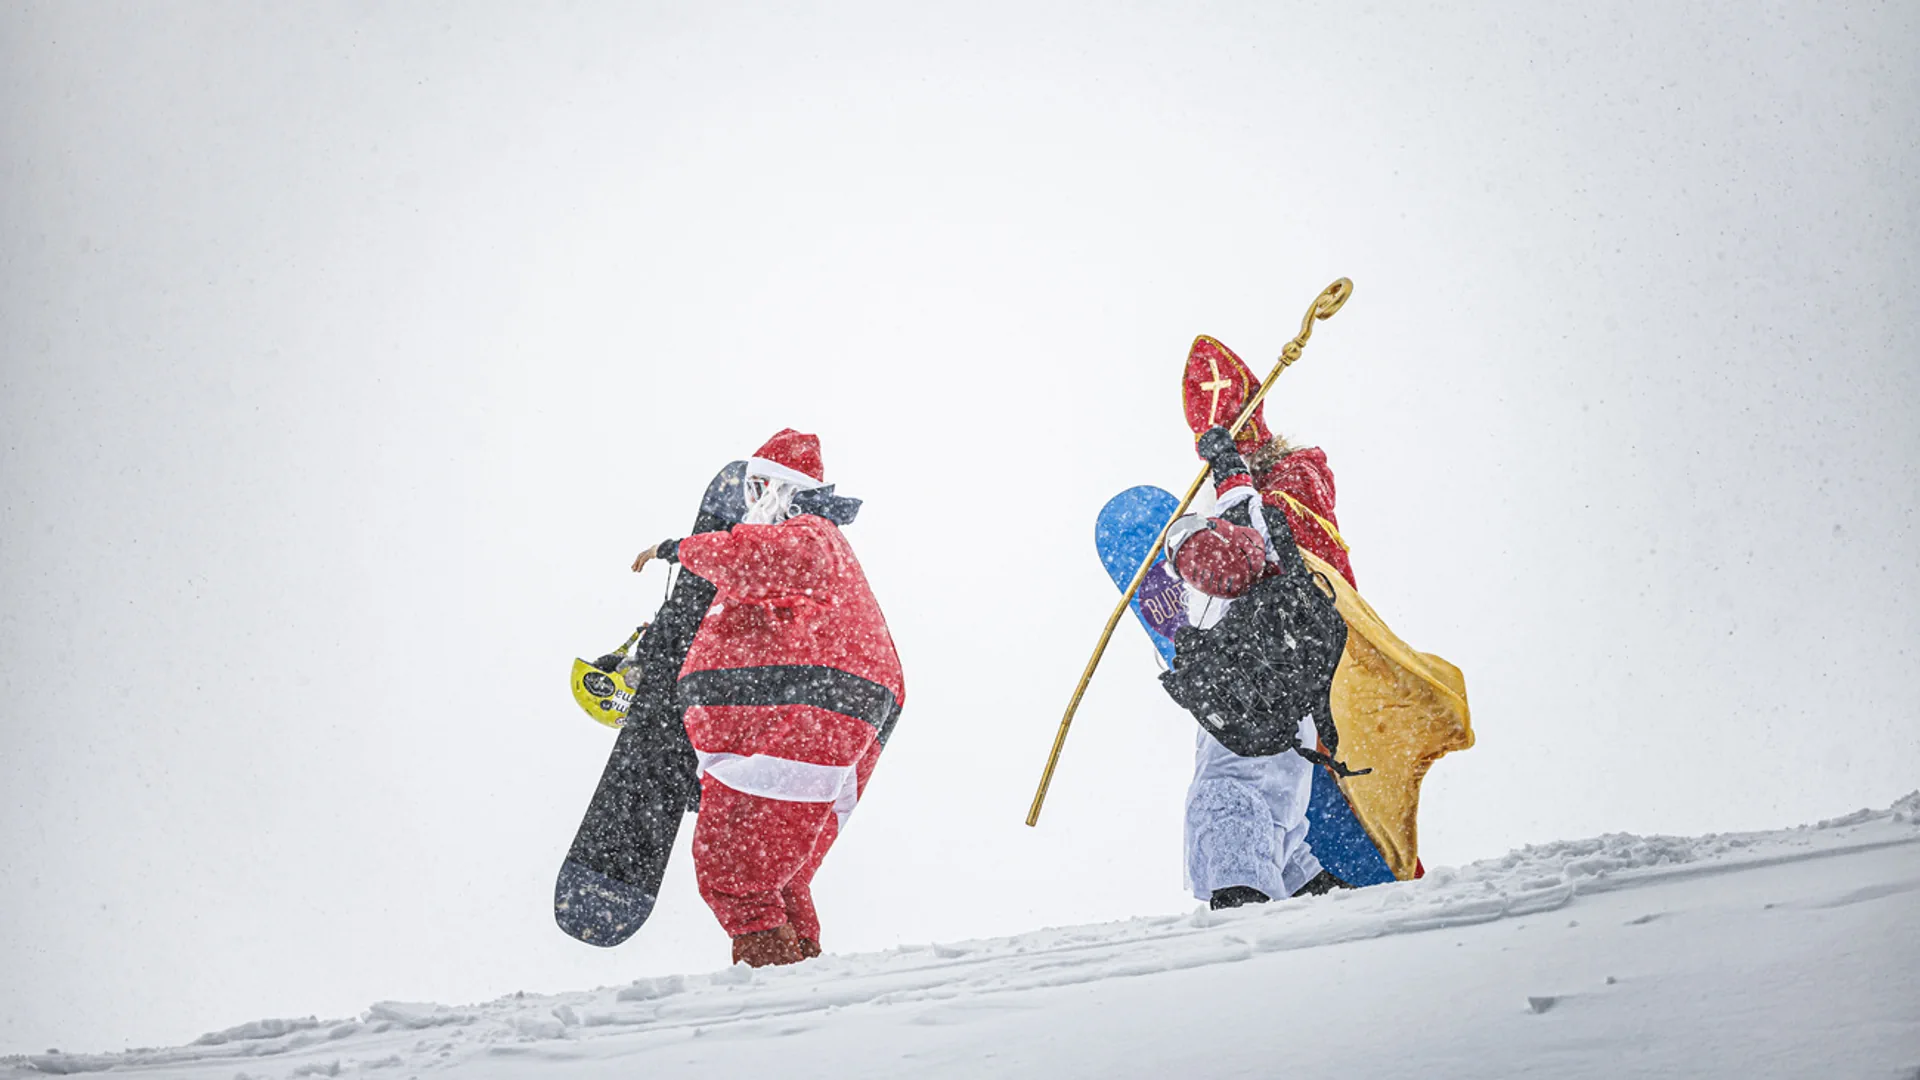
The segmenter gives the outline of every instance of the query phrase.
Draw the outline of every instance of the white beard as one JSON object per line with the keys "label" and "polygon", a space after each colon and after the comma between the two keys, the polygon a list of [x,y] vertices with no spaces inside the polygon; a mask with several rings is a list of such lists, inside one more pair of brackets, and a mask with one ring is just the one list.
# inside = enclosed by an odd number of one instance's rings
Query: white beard
{"label": "white beard", "polygon": [[779,524],[792,516],[791,502],[798,489],[790,483],[772,479],[760,498],[748,506],[742,520],[745,524]]}

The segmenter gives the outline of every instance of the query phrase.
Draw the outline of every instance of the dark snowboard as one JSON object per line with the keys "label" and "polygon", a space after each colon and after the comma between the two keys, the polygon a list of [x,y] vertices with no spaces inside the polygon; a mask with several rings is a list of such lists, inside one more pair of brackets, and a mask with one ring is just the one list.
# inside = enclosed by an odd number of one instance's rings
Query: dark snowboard
{"label": "dark snowboard", "polygon": [[[685,813],[698,809],[699,792],[695,756],[686,735],[675,691],[678,675],[700,623],[715,597],[714,585],[682,568],[668,597],[635,647],[641,670],[632,705],[555,883],[555,921],[568,935],[597,946],[614,946],[630,938],[648,918],[657,900],[676,835]],[[726,530],[739,521],[745,509],[741,487],[745,462],[730,463],[710,482],[692,532]]]}

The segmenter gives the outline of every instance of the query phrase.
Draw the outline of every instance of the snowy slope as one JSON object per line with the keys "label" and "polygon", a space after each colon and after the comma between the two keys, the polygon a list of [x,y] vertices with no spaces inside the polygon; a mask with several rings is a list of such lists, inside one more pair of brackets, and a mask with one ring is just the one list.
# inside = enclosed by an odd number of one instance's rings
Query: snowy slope
{"label": "snowy slope", "polygon": [[1891,807],[1788,831],[1686,838],[1615,835],[1530,848],[1409,883],[1259,908],[1034,932],[1016,937],[825,958],[793,969],[752,971],[743,967],[552,996],[520,995],[469,1007],[381,1002],[352,1020],[263,1020],[205,1036],[186,1047],[108,1055],[50,1054],[0,1060],[3,1078],[104,1070],[141,1077],[455,1076],[481,1078],[644,1076],[923,1077],[995,1075],[1094,1076],[1620,1076],[1624,1075],[1920,1078],[1920,791]]}

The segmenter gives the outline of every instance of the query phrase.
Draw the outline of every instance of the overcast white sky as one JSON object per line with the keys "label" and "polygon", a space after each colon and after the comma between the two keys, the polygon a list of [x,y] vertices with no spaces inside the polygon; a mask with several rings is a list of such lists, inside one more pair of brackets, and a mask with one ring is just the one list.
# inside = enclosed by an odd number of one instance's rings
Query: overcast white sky
{"label": "overcast white sky", "polygon": [[663,579],[626,573],[635,550],[686,528],[707,477],[784,425],[820,433],[830,479],[868,504],[850,532],[902,647],[911,701],[864,804],[818,881],[827,947],[837,952],[1183,909],[1178,830],[1191,724],[1158,690],[1145,638],[1123,626],[1083,708],[1039,830],[1020,824],[1056,722],[1114,595],[1090,548],[1093,513],[1121,487],[1184,484],[1196,470],[1177,395],[1192,335],[1214,333],[1264,372],[1319,288],[1345,274],[1357,289],[1272,398],[1275,425],[1330,452],[1361,589],[1405,638],[1465,669],[1480,745],[1437,765],[1424,790],[1423,855],[1434,866],[1596,832],[1778,827],[1886,802],[1920,785],[1919,616],[1920,13],[1910,4],[1351,4],[558,5],[462,4],[8,4],[0,14],[0,1052],[171,1043],[261,1015],[351,1014],[378,998],[465,1000],[720,966],[727,947],[680,862],[653,922],[629,945],[598,952],[552,927],[550,883],[611,744],[564,692],[569,660],[611,647],[659,601]]}

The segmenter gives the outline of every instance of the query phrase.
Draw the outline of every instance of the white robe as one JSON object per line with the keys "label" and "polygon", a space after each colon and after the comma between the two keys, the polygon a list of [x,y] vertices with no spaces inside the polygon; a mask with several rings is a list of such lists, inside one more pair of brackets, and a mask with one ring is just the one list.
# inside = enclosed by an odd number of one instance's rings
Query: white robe
{"label": "white robe", "polygon": [[1186,800],[1185,831],[1186,877],[1196,899],[1207,900],[1215,890],[1237,885],[1250,886],[1277,900],[1290,896],[1323,869],[1308,843],[1307,809],[1311,793],[1313,765],[1292,751],[1264,757],[1243,757],[1233,754],[1198,726],[1194,776]]}

